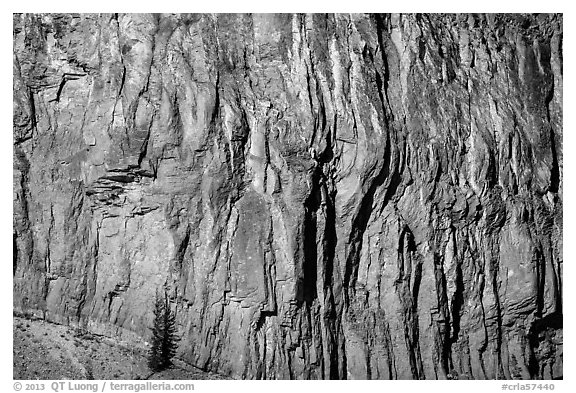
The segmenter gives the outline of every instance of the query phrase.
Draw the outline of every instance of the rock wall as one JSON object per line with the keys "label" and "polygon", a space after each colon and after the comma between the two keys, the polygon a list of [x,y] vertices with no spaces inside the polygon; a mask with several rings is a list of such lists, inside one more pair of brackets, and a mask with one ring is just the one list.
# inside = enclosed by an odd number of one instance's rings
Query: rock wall
{"label": "rock wall", "polygon": [[239,378],[372,379],[515,379],[562,378],[562,211],[563,166],[562,129],[562,15],[90,15],[14,15],[14,309],[100,333],[142,340],[149,339],[155,293],[167,291],[178,318],[181,357],[200,367]]}

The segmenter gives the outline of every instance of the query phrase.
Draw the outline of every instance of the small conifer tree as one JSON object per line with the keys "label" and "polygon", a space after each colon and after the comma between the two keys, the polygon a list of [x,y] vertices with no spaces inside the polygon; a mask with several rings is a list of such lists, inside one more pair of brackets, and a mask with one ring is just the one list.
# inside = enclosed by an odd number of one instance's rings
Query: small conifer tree
{"label": "small conifer tree", "polygon": [[172,358],[176,355],[178,338],[176,332],[175,314],[170,308],[167,295],[165,292],[163,297],[157,293],[154,312],[154,321],[152,331],[152,346],[149,355],[148,363],[151,370],[157,372],[167,369],[172,363]]}

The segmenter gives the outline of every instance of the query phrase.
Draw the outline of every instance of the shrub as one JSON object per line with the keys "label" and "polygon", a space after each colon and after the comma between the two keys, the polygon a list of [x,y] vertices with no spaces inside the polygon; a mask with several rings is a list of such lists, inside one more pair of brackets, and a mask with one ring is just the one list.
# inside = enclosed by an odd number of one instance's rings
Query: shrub
{"label": "shrub", "polygon": [[94,379],[93,365],[91,360],[89,359],[86,364],[85,371],[86,369],[86,374],[85,376],[87,380],[94,380],[95,378]]}

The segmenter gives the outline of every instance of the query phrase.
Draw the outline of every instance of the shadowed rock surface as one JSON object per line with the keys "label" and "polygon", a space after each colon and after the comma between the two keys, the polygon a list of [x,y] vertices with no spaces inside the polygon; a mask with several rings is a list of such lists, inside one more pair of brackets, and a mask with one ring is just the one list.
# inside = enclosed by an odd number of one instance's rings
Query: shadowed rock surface
{"label": "shadowed rock surface", "polygon": [[201,368],[238,378],[383,379],[518,379],[562,377],[562,227],[563,152],[562,137],[562,15],[116,15],[14,15],[14,235],[14,310],[125,340],[150,340],[155,292],[168,291],[182,338],[178,356]]}

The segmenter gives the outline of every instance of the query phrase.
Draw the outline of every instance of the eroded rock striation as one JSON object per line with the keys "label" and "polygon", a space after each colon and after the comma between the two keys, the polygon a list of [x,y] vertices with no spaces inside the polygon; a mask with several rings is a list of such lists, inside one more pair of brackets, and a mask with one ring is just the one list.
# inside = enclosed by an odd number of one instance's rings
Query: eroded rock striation
{"label": "eroded rock striation", "polygon": [[563,165],[562,132],[562,15],[129,15],[14,14],[14,223],[14,309],[102,334],[149,340],[155,294],[166,290],[176,312],[181,339],[179,356],[200,367],[239,378],[382,379],[517,379],[562,377],[562,212]]}

